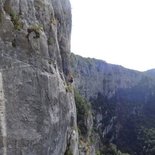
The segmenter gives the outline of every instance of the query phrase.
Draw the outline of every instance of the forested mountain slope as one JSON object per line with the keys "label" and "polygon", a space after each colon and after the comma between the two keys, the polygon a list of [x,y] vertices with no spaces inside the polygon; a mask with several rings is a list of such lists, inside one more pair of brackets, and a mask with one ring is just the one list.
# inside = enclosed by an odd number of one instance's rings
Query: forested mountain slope
{"label": "forested mountain slope", "polygon": [[[121,66],[109,64],[103,61],[94,59],[86,58],[72,54],[71,59],[72,71],[74,76],[75,86],[79,91],[91,104],[93,119],[93,129],[95,134],[98,134],[95,144],[101,154],[108,154],[108,149],[112,151],[111,144],[115,144],[119,150],[123,152],[128,153],[132,155],[151,155],[155,154],[155,80],[154,76],[150,76],[150,72],[140,72],[132,70],[127,69]],[[110,154],[118,154],[120,151],[114,151]]]}

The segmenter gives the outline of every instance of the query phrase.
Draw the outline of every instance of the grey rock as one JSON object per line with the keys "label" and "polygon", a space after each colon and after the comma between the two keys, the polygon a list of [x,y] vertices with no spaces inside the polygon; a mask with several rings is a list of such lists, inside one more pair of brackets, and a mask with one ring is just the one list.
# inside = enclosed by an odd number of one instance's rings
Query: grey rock
{"label": "grey rock", "polygon": [[[78,155],[78,137],[76,121],[76,109],[73,94],[69,92],[67,93],[65,88],[66,84],[65,78],[69,72],[70,35],[71,29],[71,8],[68,0],[1,0],[0,3],[0,79],[0,148],[0,154],[5,155],[64,155],[67,147],[71,148],[73,155]],[[72,144],[69,147],[68,144]]]}
{"label": "grey rock", "polygon": [[140,72],[127,69],[121,66],[109,64],[104,61],[95,59],[88,58],[84,58],[80,56],[72,54],[71,57],[71,61],[72,71],[74,76],[75,86],[79,90],[81,94],[89,100],[91,98],[96,98],[98,94],[99,93],[100,93],[109,98],[111,98],[115,93],[117,89],[123,89],[127,88],[132,87],[138,83],[142,78],[142,74],[140,74]]}

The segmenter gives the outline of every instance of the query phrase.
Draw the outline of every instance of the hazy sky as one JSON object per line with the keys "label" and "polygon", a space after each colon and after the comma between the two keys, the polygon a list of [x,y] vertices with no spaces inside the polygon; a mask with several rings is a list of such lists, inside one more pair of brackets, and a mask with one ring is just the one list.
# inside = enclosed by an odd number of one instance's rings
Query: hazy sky
{"label": "hazy sky", "polygon": [[92,57],[101,59],[111,63],[122,65],[129,68],[143,71],[148,69],[155,68],[155,0],[70,0],[72,6],[73,24],[72,29],[71,52],[87,57]]}

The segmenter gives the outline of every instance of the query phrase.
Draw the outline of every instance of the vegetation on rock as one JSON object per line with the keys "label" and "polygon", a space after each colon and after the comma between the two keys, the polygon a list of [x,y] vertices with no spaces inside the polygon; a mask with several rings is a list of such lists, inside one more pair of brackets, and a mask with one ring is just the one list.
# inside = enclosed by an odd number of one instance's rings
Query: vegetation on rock
{"label": "vegetation on rock", "polygon": [[77,123],[80,135],[83,135],[81,136],[86,137],[88,132],[88,130],[86,122],[86,118],[88,117],[89,113],[90,107],[86,100],[85,101],[84,97],[81,96],[79,92],[75,90],[74,92],[75,96],[75,100],[77,111]]}
{"label": "vegetation on rock", "polygon": [[16,13],[12,11],[10,14],[11,20],[13,24],[15,29],[17,30],[21,30],[23,26],[20,20],[20,16],[16,14]]}
{"label": "vegetation on rock", "polygon": [[155,154],[155,103],[154,105],[155,97],[155,82],[154,71],[153,73],[149,71],[149,74],[126,69],[120,66],[115,65],[111,65],[103,61],[99,60],[84,58],[78,56],[72,55],[71,58],[72,62],[73,72],[76,76],[74,78],[76,86],[81,93],[84,94],[88,101],[91,102],[91,107],[93,112],[94,124],[93,129],[94,133],[92,134],[97,135],[98,139],[93,139],[97,144],[96,149],[98,154],[105,154],[116,155],[123,154],[127,153],[133,155],[145,155],[143,154],[151,155]]}

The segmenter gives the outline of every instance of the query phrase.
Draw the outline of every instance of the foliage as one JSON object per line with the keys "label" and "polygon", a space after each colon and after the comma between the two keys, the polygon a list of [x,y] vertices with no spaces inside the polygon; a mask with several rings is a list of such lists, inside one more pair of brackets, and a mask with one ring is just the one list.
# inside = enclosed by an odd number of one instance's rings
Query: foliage
{"label": "foliage", "polygon": [[27,37],[29,37],[29,34],[33,32],[35,33],[35,38],[34,36],[35,39],[40,38],[40,31],[44,30],[43,29],[43,27],[41,25],[36,24],[32,25],[31,27],[29,27],[27,31],[28,31],[28,33]]}
{"label": "foliage", "polygon": [[65,155],[73,155],[72,151],[70,150],[72,149],[67,148],[64,154]]}
{"label": "foliage", "polygon": [[154,148],[155,144],[153,144],[155,137],[154,128],[155,130],[155,103],[154,105],[155,97],[155,86],[152,80],[148,80],[148,78],[142,78],[142,80],[135,86],[129,89],[123,90],[117,92],[117,95],[119,95],[119,102],[124,102],[124,104],[120,105],[123,107],[121,111],[118,111],[118,113],[121,113],[121,117],[119,117],[119,123],[120,121],[122,127],[119,132],[119,136],[117,138],[117,144],[121,149],[130,153],[133,154],[136,152],[140,154],[147,154],[149,155],[154,154]]}
{"label": "foliage", "polygon": [[155,153],[155,128],[150,128],[150,129],[142,127],[141,127],[140,131],[139,129],[138,139],[141,144],[142,144],[143,152],[150,155],[154,155]]}
{"label": "foliage", "polygon": [[98,151],[96,151],[96,155],[101,155],[101,153],[98,149]]}
{"label": "foliage", "polygon": [[101,153],[98,155],[102,154],[103,155],[130,155],[127,153],[123,153],[119,150],[118,149],[116,145],[111,143],[107,145],[104,145],[100,151]]}
{"label": "foliage", "polygon": [[80,134],[85,137],[86,136],[88,131],[86,122],[86,118],[88,117],[90,109],[90,107],[87,101],[80,95],[78,91],[75,90],[74,92],[75,96],[75,100],[77,111],[77,123],[79,130]]}
{"label": "foliage", "polygon": [[20,16],[18,15],[13,11],[11,11],[10,14],[11,20],[13,24],[15,29],[17,30],[21,30],[23,26],[20,20]]}
{"label": "foliage", "polygon": [[72,93],[73,91],[73,86],[70,84],[68,84],[65,86],[66,92]]}
{"label": "foliage", "polygon": [[[95,130],[100,136],[103,144],[100,148],[102,154],[121,155],[124,154],[120,152],[127,152],[131,154],[146,154],[151,155],[155,154],[155,103],[154,105],[155,97],[155,86],[154,82],[146,77],[144,77],[134,86],[129,88],[116,90],[115,94],[109,99],[107,94],[101,94],[99,93],[96,99],[91,99],[92,105],[94,112],[94,116],[99,114],[102,116],[102,120],[95,118],[94,124],[96,129]],[[103,82],[105,87],[104,88],[104,92],[112,90],[110,86],[111,82],[109,77],[105,77]],[[114,148],[107,145],[110,142],[116,144],[117,148],[122,151],[116,153]],[[112,125],[112,128],[103,137],[102,134],[106,127]],[[111,119],[115,117],[116,118],[113,122]]]}
{"label": "foliage", "polygon": [[15,29],[17,30],[21,30],[23,26],[22,22],[21,24],[19,13],[18,15],[12,8],[9,3],[9,1],[6,1],[4,4],[4,8],[5,12],[9,14],[11,18],[11,20],[13,24]]}

